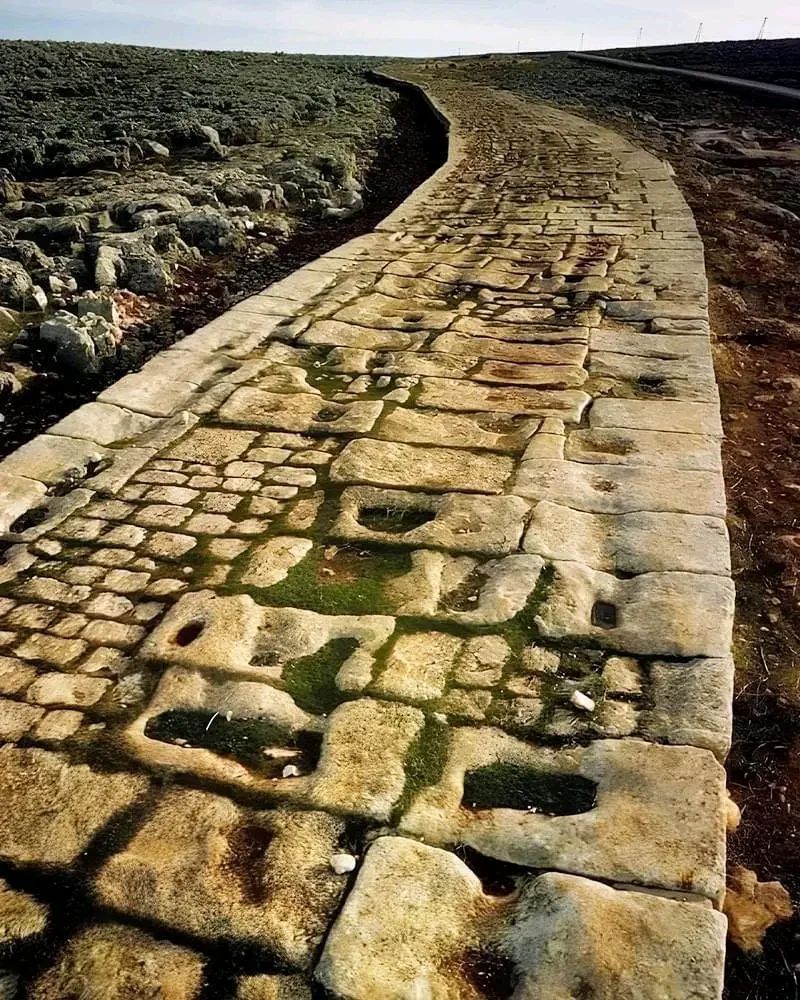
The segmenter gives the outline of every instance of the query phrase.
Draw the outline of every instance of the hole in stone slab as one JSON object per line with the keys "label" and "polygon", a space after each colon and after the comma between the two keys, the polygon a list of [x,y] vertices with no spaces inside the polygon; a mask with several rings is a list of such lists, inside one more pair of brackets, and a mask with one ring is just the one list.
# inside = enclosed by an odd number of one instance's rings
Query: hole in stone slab
{"label": "hole in stone slab", "polygon": [[11,533],[21,533],[44,522],[48,515],[48,506],[39,506],[28,511],[19,516],[11,525],[9,529]]}
{"label": "hole in stone slab", "polygon": [[618,488],[618,484],[614,482],[604,479],[596,479],[592,481],[592,486],[596,491],[604,493],[614,493]]}
{"label": "hole in stone slab", "polygon": [[314,418],[316,422],[331,422],[337,420],[342,414],[342,412],[331,407],[327,407],[319,411],[315,418]]}
{"label": "hole in stone slab", "polygon": [[58,483],[50,487],[47,492],[49,496],[58,497],[67,495],[83,481],[110,467],[112,463],[111,459],[90,460],[83,468],[76,467],[67,471],[63,479]]}
{"label": "hole in stone slab", "polygon": [[404,533],[428,523],[436,517],[436,511],[427,509],[406,507],[394,507],[387,505],[366,507],[358,511],[357,520],[361,525],[369,530],[388,533]]}
{"label": "hole in stone slab", "polygon": [[454,852],[479,879],[485,894],[498,897],[509,896],[515,892],[518,878],[531,874],[529,869],[502,860],[489,857],[466,845],[460,844],[454,848]]}
{"label": "hole in stone slab", "polygon": [[637,388],[645,393],[655,395],[661,395],[667,390],[667,380],[664,376],[654,375],[640,375],[635,380]]}
{"label": "hole in stone slab", "polygon": [[465,775],[461,806],[471,810],[497,809],[501,808],[532,812],[548,816],[573,815],[591,810],[596,804],[596,783],[579,775],[543,771],[529,765],[500,761],[469,772]]}
{"label": "hole in stone slab", "polygon": [[288,764],[296,766],[302,775],[314,770],[318,762],[322,735],[308,730],[290,734],[283,728],[263,718],[228,718],[224,712],[211,712],[206,710],[172,709],[148,719],[144,734],[150,739],[175,745],[211,751],[249,767],[266,777],[273,778],[281,777],[284,767]]}
{"label": "hole in stone slab", "polygon": [[182,626],[175,635],[173,640],[174,644],[183,647],[187,646],[197,639],[201,635],[205,628],[205,622],[196,620]]}
{"label": "hole in stone slab", "polygon": [[224,865],[231,871],[247,901],[253,904],[263,904],[266,900],[267,892],[266,877],[268,848],[273,838],[271,833],[262,827],[247,825],[234,828],[228,835],[228,852]]}
{"label": "hole in stone slab", "polygon": [[412,323],[416,323],[422,321],[424,317],[424,314],[420,312],[421,313],[410,313],[406,314],[403,318],[405,322]]}
{"label": "hole in stone slab", "polygon": [[607,629],[612,629],[617,627],[617,609],[615,605],[604,601],[597,601],[593,606],[591,614],[591,622],[594,626]]}
{"label": "hole in stone slab", "polygon": [[476,566],[459,584],[440,598],[440,608],[447,611],[462,612],[473,610],[479,605],[482,590],[489,578],[487,573],[482,566]]}
{"label": "hole in stone slab", "polygon": [[479,414],[475,417],[475,421],[481,429],[495,433],[508,434],[515,432],[524,421],[526,417],[510,416],[506,416],[494,414]]}
{"label": "hole in stone slab", "polygon": [[479,995],[487,1000],[509,1000],[514,993],[518,977],[513,963],[510,958],[496,949],[486,947],[469,949],[464,953],[461,963],[461,970],[465,979]]}

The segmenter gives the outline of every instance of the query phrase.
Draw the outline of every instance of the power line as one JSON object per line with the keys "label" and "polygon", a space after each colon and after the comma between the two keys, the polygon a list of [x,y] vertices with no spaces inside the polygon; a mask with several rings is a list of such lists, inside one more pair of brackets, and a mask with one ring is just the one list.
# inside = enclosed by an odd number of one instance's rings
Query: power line
{"label": "power line", "polygon": [[700,21],[698,27],[696,34],[694,39],[695,43],[699,43],[701,39],[703,28],[703,21]]}
{"label": "power line", "polygon": [[765,16],[763,20],[759,31],[757,36],[757,40],[763,40],[765,37],[765,31],[766,25],[768,18]]}

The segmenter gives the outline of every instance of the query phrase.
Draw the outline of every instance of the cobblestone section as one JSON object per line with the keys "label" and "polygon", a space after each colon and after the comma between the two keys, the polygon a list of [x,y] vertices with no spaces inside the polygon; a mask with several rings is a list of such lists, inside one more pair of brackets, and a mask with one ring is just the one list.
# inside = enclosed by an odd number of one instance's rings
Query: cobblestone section
{"label": "cobblestone section", "polygon": [[502,93],[454,85],[443,77],[426,83],[452,124],[450,162],[375,233],[342,247],[230,311],[11,456],[0,468],[6,545],[0,604],[0,798],[0,958],[33,1000],[336,998],[356,1000],[531,997],[540,1000],[712,1000],[722,993],[726,800],[722,761],[730,743],[732,597],[701,241],[667,166],[606,129]]}

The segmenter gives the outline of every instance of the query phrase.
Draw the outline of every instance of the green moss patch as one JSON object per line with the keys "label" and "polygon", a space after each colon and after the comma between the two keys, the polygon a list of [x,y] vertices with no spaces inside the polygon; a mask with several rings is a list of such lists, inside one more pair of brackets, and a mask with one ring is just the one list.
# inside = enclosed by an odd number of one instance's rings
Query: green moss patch
{"label": "green moss patch", "polygon": [[[304,772],[313,769],[319,756],[320,734],[309,732],[291,734],[268,720],[257,718],[228,720],[224,714],[182,709],[173,709],[152,718],[147,723],[145,734],[148,738],[168,743],[184,741],[188,746],[208,750],[268,774],[277,776],[287,763],[294,763]],[[271,747],[298,750],[298,757],[270,759],[263,750]]]}
{"label": "green moss patch", "polygon": [[331,550],[318,546],[303,560],[290,570],[286,578],[271,588],[259,591],[259,602],[277,606],[292,606],[330,615],[391,614],[393,609],[382,592],[385,580],[407,573],[411,567],[409,553],[383,549],[376,550],[342,547],[326,560],[325,553]]}
{"label": "green moss patch", "polygon": [[282,678],[285,689],[291,695],[298,706],[305,711],[315,714],[328,714],[344,700],[344,696],[336,684],[336,677],[342,665],[353,654],[358,644],[354,638],[340,638],[332,640],[316,653],[294,661],[284,669]]}
{"label": "green moss patch", "polygon": [[465,774],[462,805],[471,810],[479,810],[501,808],[535,812],[551,816],[576,814],[588,811],[596,804],[596,784],[582,776],[547,772],[530,766],[507,762],[496,762]]}
{"label": "green moss patch", "polygon": [[422,788],[435,784],[441,779],[447,759],[449,748],[449,729],[448,724],[427,718],[424,728],[410,749],[405,763],[406,781],[403,792],[394,809],[395,821],[402,815]]}

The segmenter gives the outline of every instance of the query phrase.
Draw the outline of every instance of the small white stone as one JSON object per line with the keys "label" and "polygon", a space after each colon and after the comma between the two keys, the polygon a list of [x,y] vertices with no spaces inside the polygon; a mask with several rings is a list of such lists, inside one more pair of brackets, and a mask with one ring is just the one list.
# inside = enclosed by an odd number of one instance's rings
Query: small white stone
{"label": "small white stone", "polygon": [[574,690],[570,698],[570,701],[573,706],[581,710],[589,712],[594,711],[596,706],[594,700],[579,690]]}
{"label": "small white stone", "polygon": [[330,860],[330,864],[335,873],[339,875],[351,872],[356,868],[356,858],[349,854],[336,854],[331,856]]}
{"label": "small white stone", "polygon": [[282,771],[282,778],[296,777],[300,777],[301,773],[299,769],[296,765],[290,764],[284,767]]}

